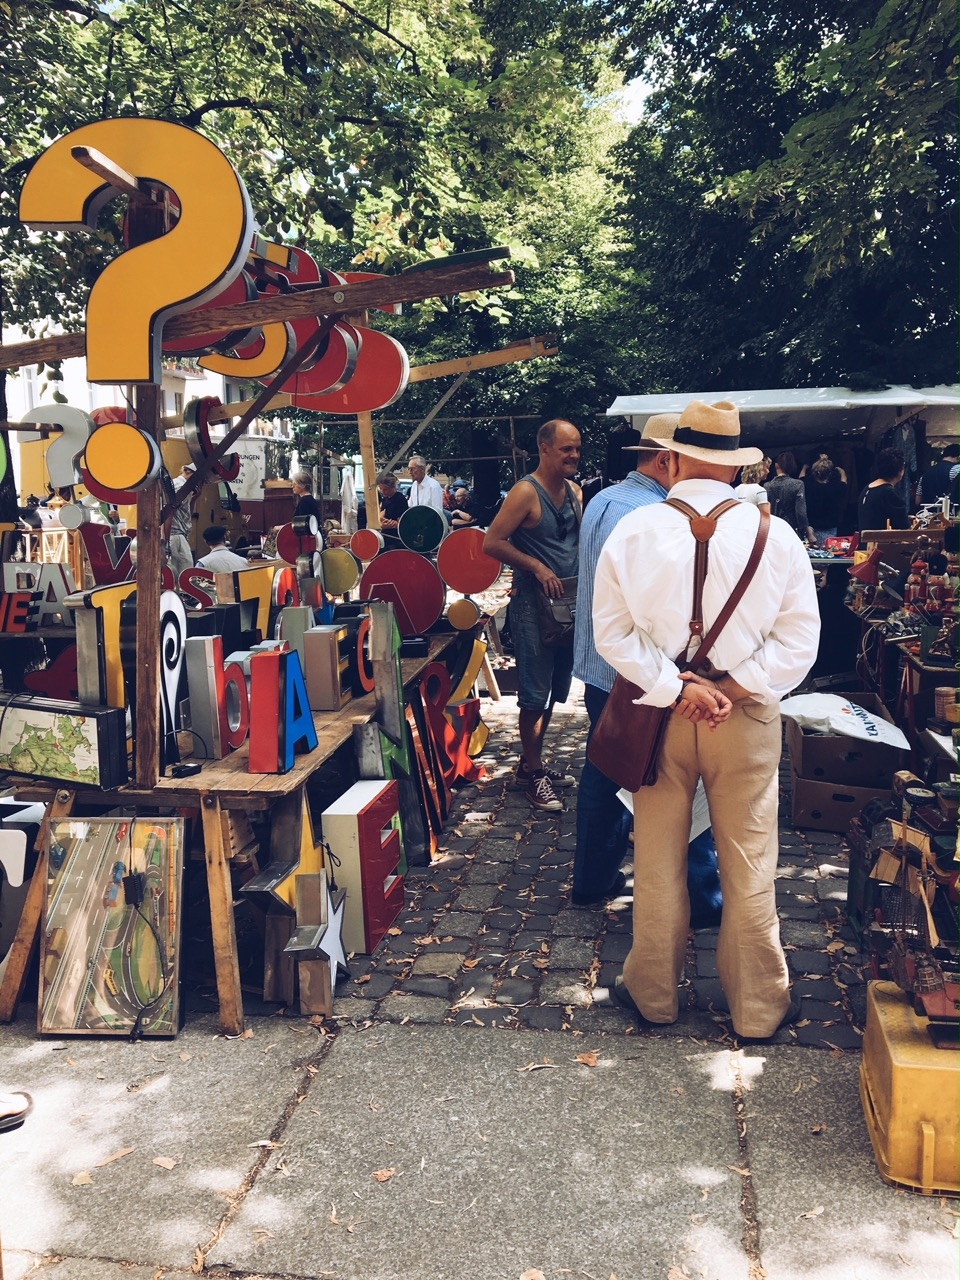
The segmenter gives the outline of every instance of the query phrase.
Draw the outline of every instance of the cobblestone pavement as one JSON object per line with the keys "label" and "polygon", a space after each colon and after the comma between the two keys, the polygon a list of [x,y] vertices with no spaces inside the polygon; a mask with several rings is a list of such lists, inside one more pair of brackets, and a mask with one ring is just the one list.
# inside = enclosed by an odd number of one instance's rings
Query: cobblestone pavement
{"label": "cobblestone pavement", "polygon": [[[678,1022],[670,1026],[638,1029],[633,1017],[610,1002],[608,991],[631,944],[631,902],[627,896],[602,909],[573,908],[570,897],[575,831],[576,789],[565,791],[567,810],[553,815],[534,811],[513,783],[517,759],[517,700],[506,696],[498,704],[484,699],[483,718],[492,730],[482,762],[488,778],[455,793],[438,861],[408,873],[406,907],[374,955],[353,958],[350,977],[340,983],[334,1012],[338,1018],[360,1024],[370,1021],[472,1024],[515,1030],[545,1029],[582,1034],[682,1036],[729,1045],[736,1044],[715,968],[716,929],[691,934]],[[780,1032],[775,1041],[838,1051],[860,1049],[865,1015],[865,989],[856,937],[844,914],[848,852],[840,835],[794,829],[789,825],[789,768],[781,766],[781,827],[777,896],[782,938],[795,986],[803,999],[802,1016],[795,1026]],[[548,739],[551,760],[579,776],[588,725],[576,684],[570,702],[555,711]]]}

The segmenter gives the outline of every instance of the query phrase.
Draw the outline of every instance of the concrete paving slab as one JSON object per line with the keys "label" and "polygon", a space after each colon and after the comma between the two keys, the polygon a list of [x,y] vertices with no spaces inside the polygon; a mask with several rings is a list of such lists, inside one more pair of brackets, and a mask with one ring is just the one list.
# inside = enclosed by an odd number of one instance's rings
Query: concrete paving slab
{"label": "concrete paving slab", "polygon": [[[265,1171],[209,1256],[208,1264],[237,1270],[371,1280],[510,1280],[535,1267],[552,1279],[562,1274],[662,1280],[672,1265],[730,1280],[747,1280],[748,1263],[740,1242],[738,1147],[726,1053],[675,1043],[504,1032],[382,1025],[365,1033],[341,1032],[282,1139],[286,1176]],[[579,1065],[574,1055],[591,1048],[599,1054],[596,1067]]]}
{"label": "concrete paving slab", "polygon": [[767,1280],[900,1280],[908,1276],[930,1280],[957,1280],[956,1202],[915,1196],[884,1184],[877,1171],[858,1095],[859,1055],[815,1053],[794,1046],[744,1050],[748,1141],[760,1222],[760,1251]]}
{"label": "concrete paving slab", "polygon": [[[23,1021],[0,1029],[4,1080],[33,1094],[34,1110],[20,1129],[0,1136],[0,1229],[5,1250],[126,1260],[144,1265],[190,1267],[196,1246],[211,1240],[230,1202],[263,1153],[252,1144],[269,1139],[273,1128],[302,1089],[306,1072],[299,1061],[317,1051],[318,1033],[304,1021],[296,1024],[276,1018],[258,1020],[251,1039],[228,1040],[218,1035],[213,1017],[194,1018],[177,1040],[38,1039],[34,1027]],[[170,1171],[152,1163],[157,1156],[177,1161]],[[89,1183],[74,1185],[75,1175],[89,1174]],[[127,1147],[130,1153],[102,1164]]]}
{"label": "concrete paving slab", "polygon": [[[41,1273],[44,1280],[157,1280],[157,1267],[132,1266],[105,1259],[71,1258],[66,1260],[44,1265]],[[4,1280],[20,1280],[28,1273],[11,1271],[5,1252],[4,1261]],[[175,1280],[175,1275],[189,1280],[190,1271],[171,1272],[165,1269],[162,1274],[163,1280]]]}

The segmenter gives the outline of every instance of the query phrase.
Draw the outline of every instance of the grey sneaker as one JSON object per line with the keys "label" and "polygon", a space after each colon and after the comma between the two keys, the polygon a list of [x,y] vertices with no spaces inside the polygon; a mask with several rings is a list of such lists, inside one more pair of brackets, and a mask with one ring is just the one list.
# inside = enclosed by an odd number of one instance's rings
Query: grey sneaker
{"label": "grey sneaker", "polygon": [[533,807],[545,811],[561,811],[563,806],[545,769],[529,775],[529,781],[524,794]]}
{"label": "grey sneaker", "polygon": [[[576,785],[576,779],[570,774],[564,771],[559,771],[546,766],[543,770],[555,790],[571,788]],[[535,775],[527,768],[526,761],[521,757],[516,776],[516,785],[521,788],[528,788]]]}

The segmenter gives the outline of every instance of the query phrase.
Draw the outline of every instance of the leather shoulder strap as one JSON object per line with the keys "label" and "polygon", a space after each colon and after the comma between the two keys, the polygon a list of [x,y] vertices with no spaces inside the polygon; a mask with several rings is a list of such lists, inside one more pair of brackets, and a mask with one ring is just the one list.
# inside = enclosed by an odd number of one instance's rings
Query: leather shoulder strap
{"label": "leather shoulder strap", "polygon": [[688,504],[677,498],[669,498],[664,501],[686,516],[695,540],[693,598],[689,626],[690,636],[703,636],[702,596],[708,565],[708,544],[716,529],[720,516],[729,509],[738,505],[738,499],[726,499],[704,515]]}
{"label": "leather shoulder strap", "polygon": [[687,666],[692,670],[704,662],[720,634],[739,603],[753,578],[761,559],[769,533],[770,523],[770,514],[761,510],[759,524],[754,544],[746,565],[728,600],[706,635],[697,652]]}

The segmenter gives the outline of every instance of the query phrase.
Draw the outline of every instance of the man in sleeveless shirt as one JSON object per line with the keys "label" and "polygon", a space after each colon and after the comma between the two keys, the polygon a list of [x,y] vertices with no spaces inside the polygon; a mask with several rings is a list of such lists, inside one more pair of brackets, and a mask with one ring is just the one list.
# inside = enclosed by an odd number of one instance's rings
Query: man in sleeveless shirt
{"label": "man in sleeveless shirt", "polygon": [[[778,854],[778,770],[781,754],[780,699],[800,684],[816,660],[820,626],[813,572],[803,544],[785,521],[772,516],[767,541],[749,586],[711,650],[706,674],[680,672],[676,658],[697,652],[690,626],[695,541],[686,516],[662,502],[631,511],[611,532],[599,556],[594,591],[593,623],[597,651],[612,667],[645,691],[640,702],[672,709],[660,754],[658,782],[634,794],[636,848],[633,943],[611,996],[652,1023],[673,1023],[679,1014],[678,984],[683,972],[690,912],[686,876],[692,800],[699,776],[703,778],[717,850],[724,905],[715,960],[735,1031],[740,1040],[767,1040],[800,1013],[800,1000],[791,993],[776,909],[775,878]],[[739,413],[729,401],[709,406],[696,401],[686,407],[671,438],[657,441],[670,451],[670,499],[681,499],[703,517],[729,498],[738,467],[759,461],[760,450],[740,447]],[[738,503],[718,517],[708,544],[708,565],[702,596],[702,621],[705,634],[730,597],[750,557],[761,516],[753,504]]]}
{"label": "man in sleeveless shirt", "polygon": [[579,467],[581,442],[579,430],[567,421],[556,419],[543,424],[538,432],[539,465],[535,471],[518,481],[508,494],[485,536],[483,551],[513,568],[514,593],[508,611],[517,667],[519,724],[522,753],[517,778],[533,808],[555,812],[563,807],[555,791],[574,785],[575,780],[568,772],[548,768],[543,761],[543,743],[555,703],[567,700],[571,686],[573,646],[549,648],[541,643],[536,595],[541,592],[554,599],[563,594],[562,578],[577,577],[581,492],[572,480]]}

